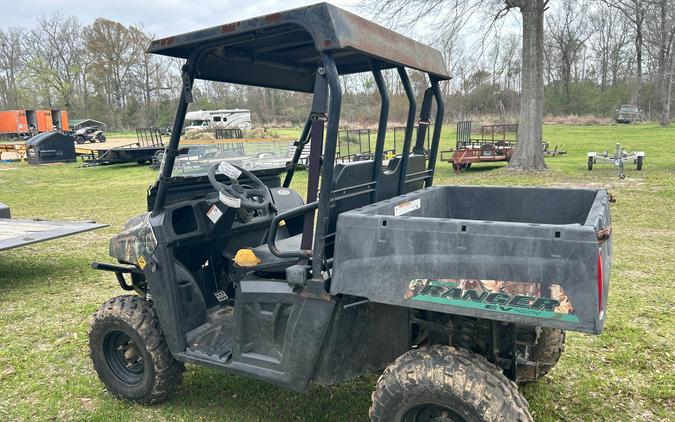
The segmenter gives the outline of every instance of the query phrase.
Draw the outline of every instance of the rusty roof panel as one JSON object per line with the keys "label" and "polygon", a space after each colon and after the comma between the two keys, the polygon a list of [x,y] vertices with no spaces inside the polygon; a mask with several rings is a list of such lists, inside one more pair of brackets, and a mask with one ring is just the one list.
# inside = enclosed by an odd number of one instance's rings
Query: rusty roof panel
{"label": "rusty roof panel", "polygon": [[[373,58],[379,61],[383,68],[403,66],[422,71],[441,79],[449,79],[442,55],[435,49],[327,3],[313,5],[155,40],[149,45],[148,52],[187,59],[196,48],[213,43],[214,47],[200,64],[198,71],[199,78],[304,91],[310,91],[313,83],[312,69],[319,63],[321,51],[333,51],[340,74],[356,73],[370,70],[369,59]],[[236,67],[223,73],[224,64]],[[275,72],[282,72],[272,80],[269,75]]]}

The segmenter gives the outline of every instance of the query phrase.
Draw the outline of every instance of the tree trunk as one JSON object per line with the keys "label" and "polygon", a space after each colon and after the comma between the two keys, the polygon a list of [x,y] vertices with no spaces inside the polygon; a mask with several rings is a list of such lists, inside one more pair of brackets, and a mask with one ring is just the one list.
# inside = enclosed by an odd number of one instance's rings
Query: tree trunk
{"label": "tree trunk", "polygon": [[544,92],[543,77],[543,62],[544,18],[545,0],[539,0],[507,0],[507,4],[520,8],[523,21],[522,72],[520,113],[517,145],[512,158],[508,167],[517,170],[541,170],[547,168],[543,158],[542,140]]}
{"label": "tree trunk", "polygon": [[670,126],[670,119],[671,97],[672,87],[673,59],[675,56],[671,51],[670,56],[667,61],[666,69],[664,71],[662,86],[662,108],[660,116],[660,126],[664,128]]}
{"label": "tree trunk", "polygon": [[635,39],[636,59],[636,77],[635,84],[632,95],[632,103],[639,106],[641,99],[642,77],[642,57],[643,35],[643,28],[642,26],[644,18],[644,13],[639,5],[636,8],[636,35]]}

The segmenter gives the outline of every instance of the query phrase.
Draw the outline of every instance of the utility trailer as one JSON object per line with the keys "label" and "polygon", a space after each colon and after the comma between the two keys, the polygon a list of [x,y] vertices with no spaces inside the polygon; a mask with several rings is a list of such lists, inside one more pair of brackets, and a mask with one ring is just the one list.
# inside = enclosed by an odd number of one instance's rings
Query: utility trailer
{"label": "utility trailer", "polygon": [[[475,163],[488,162],[509,162],[513,154],[517,138],[518,124],[510,124],[486,125],[481,126],[481,133],[480,138],[472,137],[472,121],[463,121],[457,123],[456,144],[454,151],[443,151],[441,159],[445,159],[444,153],[452,153],[448,161],[456,172],[469,168]],[[513,137],[506,136],[513,133]]]}
{"label": "utility trailer", "polygon": [[0,251],[21,247],[54,239],[106,227],[106,224],[98,224],[91,222],[57,221],[16,219],[12,219],[9,207],[0,202]]}
{"label": "utility trailer", "polygon": [[[600,334],[606,317],[611,257],[610,198],[605,190],[433,186],[444,112],[441,84],[450,79],[441,52],[326,3],[322,3],[154,41],[148,52],[186,59],[182,72],[183,86],[164,163],[156,184],[148,191],[148,212],[132,218],[109,245],[113,263],[93,263],[94,268],[113,272],[120,286],[131,294],[109,299],[93,317],[89,337],[90,355],[100,379],[115,396],[143,403],[159,403],[180,381],[186,362],[254,378],[302,392],[312,384],[334,384],[370,371],[384,370],[373,393],[369,417],[375,421],[528,421],[532,418],[515,382],[534,381],[552,369],[561,356],[565,330]],[[312,93],[311,109],[288,167],[247,169],[227,162],[205,162],[200,171],[192,161],[190,174],[177,174],[180,136],[195,78]],[[373,76],[382,103],[371,159],[336,164],[342,97],[340,76],[364,72]],[[383,164],[390,90],[381,72],[393,68],[409,104],[401,152]],[[305,147],[309,149],[305,199],[291,187]],[[419,112],[407,68],[422,71],[426,83]],[[432,131],[430,146],[425,148],[428,131]]]}
{"label": "utility trailer", "polygon": [[612,165],[618,169],[619,177],[625,179],[624,164],[628,162],[632,162],[638,171],[642,170],[644,164],[645,154],[643,151],[629,152],[621,148],[620,142],[615,145],[615,151],[613,156],[610,156],[606,149],[604,153],[590,152],[587,154],[588,160],[588,171],[592,170],[595,164],[608,164]]}
{"label": "utility trailer", "polygon": [[156,157],[165,147],[158,129],[149,129],[141,128],[137,130],[137,142],[127,144],[109,148],[97,147],[81,147],[77,148],[78,154],[82,156],[82,159],[86,166],[93,166],[136,162],[140,164],[152,163]]}

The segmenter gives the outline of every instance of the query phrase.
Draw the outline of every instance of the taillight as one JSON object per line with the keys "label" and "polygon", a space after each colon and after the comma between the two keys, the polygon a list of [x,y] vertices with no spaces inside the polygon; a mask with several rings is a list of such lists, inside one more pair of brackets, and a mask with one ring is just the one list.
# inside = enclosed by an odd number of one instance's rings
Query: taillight
{"label": "taillight", "polygon": [[597,266],[597,284],[598,296],[599,312],[602,311],[603,288],[603,281],[602,264],[602,260],[600,252],[598,253]]}

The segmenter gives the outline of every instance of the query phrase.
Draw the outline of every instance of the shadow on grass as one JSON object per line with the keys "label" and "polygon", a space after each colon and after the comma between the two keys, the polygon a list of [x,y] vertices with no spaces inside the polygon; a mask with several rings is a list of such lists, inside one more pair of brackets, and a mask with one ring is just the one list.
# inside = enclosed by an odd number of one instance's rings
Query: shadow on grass
{"label": "shadow on grass", "polygon": [[480,165],[473,164],[470,168],[462,170],[460,174],[465,173],[471,174],[472,173],[479,173],[490,172],[495,170],[502,169],[506,167],[506,163],[502,164],[485,164],[481,163]]}
{"label": "shadow on grass", "polygon": [[116,171],[134,169],[140,169],[144,168],[150,171],[156,172],[156,170],[150,169],[150,164],[139,164],[135,161],[131,162],[111,164],[88,165],[85,163],[77,162],[81,165],[76,168],[82,170],[105,169],[105,170]]}
{"label": "shadow on grass", "polygon": [[13,288],[29,289],[34,285],[42,283],[50,277],[54,277],[61,276],[65,273],[71,272],[74,267],[70,261],[48,260],[41,256],[31,256],[12,254],[13,250],[0,252],[0,290],[5,290]]}
{"label": "shadow on grass", "polygon": [[[184,382],[162,407],[162,413],[167,415],[188,414],[198,419],[202,417],[208,419],[215,416],[228,420],[228,416],[237,419],[246,414],[246,420],[310,420],[314,421],[333,420],[367,420],[370,397],[375,385],[376,375],[367,375],[333,386],[314,385],[304,393],[296,393],[274,385],[241,376],[225,374],[216,370],[188,365]],[[221,407],[226,402],[227,406]]]}

